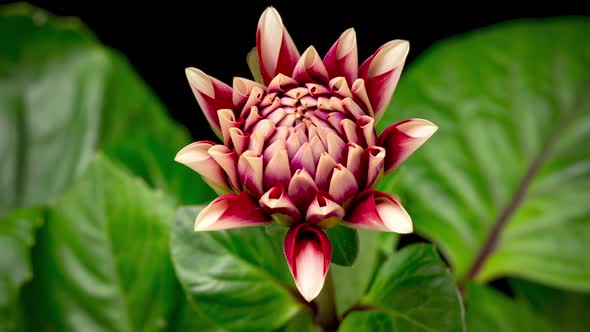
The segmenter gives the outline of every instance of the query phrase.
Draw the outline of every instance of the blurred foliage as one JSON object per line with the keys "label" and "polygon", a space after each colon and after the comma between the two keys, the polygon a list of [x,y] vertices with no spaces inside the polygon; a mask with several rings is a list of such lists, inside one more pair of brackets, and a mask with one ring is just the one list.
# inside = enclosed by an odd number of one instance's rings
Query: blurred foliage
{"label": "blurred foliage", "polygon": [[[0,150],[3,160],[0,170],[0,331],[304,331],[317,329],[314,305],[301,302],[283,257],[281,242],[284,231],[272,227],[194,234],[191,226],[199,207],[178,208],[180,204],[207,204],[215,195],[196,174],[173,161],[176,151],[191,141],[187,131],[169,119],[161,103],[120,54],[105,47],[76,19],[56,18],[39,9],[20,4],[0,8]],[[590,207],[590,145],[590,63],[589,20],[581,17],[502,24],[439,43],[407,69],[400,82],[391,107],[381,121],[381,126],[409,117],[424,117],[437,123],[441,130],[397,172],[382,183],[387,192],[396,192],[412,214],[417,232],[434,242],[451,265],[447,267],[433,245],[419,244],[394,250],[399,237],[365,232],[353,233],[333,232],[349,241],[336,249],[335,262],[352,267],[332,266],[341,331],[463,331],[465,324],[472,331],[582,331],[586,324],[590,284]],[[514,299],[482,284],[503,276],[518,276],[510,281]],[[457,285],[464,286],[465,313]]]}

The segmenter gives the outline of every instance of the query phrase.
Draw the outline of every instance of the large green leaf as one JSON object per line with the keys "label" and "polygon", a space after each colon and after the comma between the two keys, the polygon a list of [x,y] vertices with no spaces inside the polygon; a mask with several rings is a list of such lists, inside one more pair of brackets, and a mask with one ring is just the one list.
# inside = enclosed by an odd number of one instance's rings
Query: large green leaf
{"label": "large green leaf", "polygon": [[517,296],[517,299],[530,305],[536,312],[552,322],[554,326],[559,327],[560,332],[582,332],[587,331],[590,324],[590,317],[587,312],[590,307],[590,295],[564,291],[533,283],[518,279],[511,279],[510,284]]}
{"label": "large green leaf", "polygon": [[195,233],[193,229],[195,219],[199,211],[199,207],[186,207],[178,210],[172,233],[171,248],[175,268],[179,279],[191,301],[210,319],[222,328],[233,331],[269,331],[281,327],[298,312],[302,309],[302,304],[295,297],[296,291],[284,257],[282,245],[284,233],[262,227],[237,229],[226,231],[205,232]]}
{"label": "large green leaf", "polygon": [[31,289],[27,289],[27,305],[29,310],[31,330],[38,331],[48,326],[57,331],[160,331],[166,326],[175,302],[174,292],[176,283],[168,249],[169,229],[174,216],[174,205],[163,193],[150,190],[140,179],[133,178],[100,155],[77,182],[59,198],[47,212],[46,224],[40,231],[38,243],[34,250],[34,278]]}
{"label": "large green leaf", "polygon": [[346,316],[341,327],[342,331],[427,331],[431,332],[464,331],[463,310],[460,296],[455,286],[453,277],[439,257],[434,247],[429,245],[417,244],[405,248],[390,257],[382,266],[370,288],[368,293],[357,306],[353,307]]}
{"label": "large green leaf", "polygon": [[206,202],[212,194],[199,177],[173,162],[174,153],[190,140],[186,132],[171,122],[161,104],[121,55],[100,45],[96,39],[78,20],[54,18],[44,11],[19,4],[0,8],[0,131],[0,154],[3,160],[0,169],[0,216],[15,208],[49,203],[84,171],[97,149],[102,149],[137,174],[143,176],[151,184],[173,193],[184,202]]}
{"label": "large green leaf", "polygon": [[30,209],[24,209],[15,211],[0,219],[0,331],[15,331],[19,330],[19,322],[21,318],[17,309],[19,305],[18,301],[20,289],[24,283],[30,280],[32,276],[32,272],[31,261],[29,252],[30,248],[34,243],[34,232],[41,225],[42,217],[42,209],[32,208]]}
{"label": "large green leaf", "polygon": [[536,314],[530,307],[523,303],[516,303],[505,296],[492,289],[472,284],[469,287],[469,297],[466,307],[467,326],[469,331],[486,332],[558,332],[543,317]]}
{"label": "large green leaf", "polygon": [[472,279],[482,282],[504,275],[512,275],[571,289],[590,291],[590,255],[580,254],[589,250],[590,234],[590,100],[590,21],[586,18],[562,18],[547,20],[511,22],[475,32],[437,44],[416,62],[401,79],[390,111],[385,114],[382,126],[404,118],[419,117],[433,120],[440,128],[427,144],[415,153],[400,171],[400,186],[404,202],[414,219],[417,232],[437,242],[452,265],[459,280]]}

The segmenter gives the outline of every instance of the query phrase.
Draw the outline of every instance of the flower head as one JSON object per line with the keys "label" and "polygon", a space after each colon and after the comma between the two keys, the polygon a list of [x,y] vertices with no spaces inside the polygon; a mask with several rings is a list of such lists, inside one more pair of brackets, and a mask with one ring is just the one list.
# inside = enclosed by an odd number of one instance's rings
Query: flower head
{"label": "flower head", "polygon": [[195,96],[209,123],[223,144],[206,141],[192,143],[177,153],[176,160],[197,171],[220,196],[201,211],[195,222],[195,231],[208,231],[239,227],[263,225],[275,221],[289,227],[284,243],[284,253],[297,287],[305,299],[310,301],[320,293],[332,255],[332,245],[323,230],[341,223],[349,227],[403,233],[412,233],[412,221],[400,203],[388,194],[373,189],[381,176],[393,170],[438,130],[434,123],[421,119],[411,119],[392,124],[378,136],[375,125],[389,103],[401,73],[409,47],[408,41],[396,40],[386,43],[358,67],[356,36],[353,29],[346,30],[322,59],[312,45],[301,56],[276,10],[270,6],[261,16],[256,37],[256,47],[261,83],[236,76],[231,87],[195,68],[187,68],[186,75]]}

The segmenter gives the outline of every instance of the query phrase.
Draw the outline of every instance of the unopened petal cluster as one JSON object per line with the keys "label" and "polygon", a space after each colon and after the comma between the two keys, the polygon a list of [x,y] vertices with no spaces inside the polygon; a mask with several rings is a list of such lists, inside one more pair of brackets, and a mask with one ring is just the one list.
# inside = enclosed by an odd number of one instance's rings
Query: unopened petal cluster
{"label": "unopened petal cluster", "polygon": [[289,227],[284,243],[284,253],[297,287],[306,300],[311,301],[321,291],[332,255],[332,246],[324,230],[341,223],[349,227],[403,233],[412,233],[412,221],[402,205],[392,196],[374,189],[382,175],[392,171],[433,135],[438,127],[424,119],[409,119],[391,125],[379,135],[374,127],[389,104],[402,71],[410,43],[396,39],[385,44],[359,66],[355,33],[353,29],[346,30],[322,58],[312,45],[300,54],[276,10],[270,6],[261,16],[256,35],[256,49],[261,82],[235,77],[231,87],[195,68],[187,68],[186,74],[195,97],[220,142],[200,141],[188,145],[177,154],[176,160],[198,172],[220,196],[201,211],[195,222],[195,231],[211,231],[231,228],[263,225],[274,221]]}

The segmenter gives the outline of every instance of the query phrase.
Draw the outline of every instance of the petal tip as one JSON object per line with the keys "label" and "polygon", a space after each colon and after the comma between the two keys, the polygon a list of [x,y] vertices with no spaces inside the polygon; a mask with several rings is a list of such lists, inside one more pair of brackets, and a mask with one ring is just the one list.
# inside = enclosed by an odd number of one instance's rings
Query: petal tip
{"label": "petal tip", "polygon": [[408,136],[415,138],[420,138],[425,139],[429,138],[438,130],[438,126],[430,121],[423,119],[414,119],[411,121],[409,121],[399,126],[398,129]]}
{"label": "petal tip", "polygon": [[205,94],[212,98],[215,96],[213,84],[208,76],[202,71],[196,68],[192,67],[187,67],[189,68],[185,68],[185,73],[189,82],[192,87],[200,92]]}

